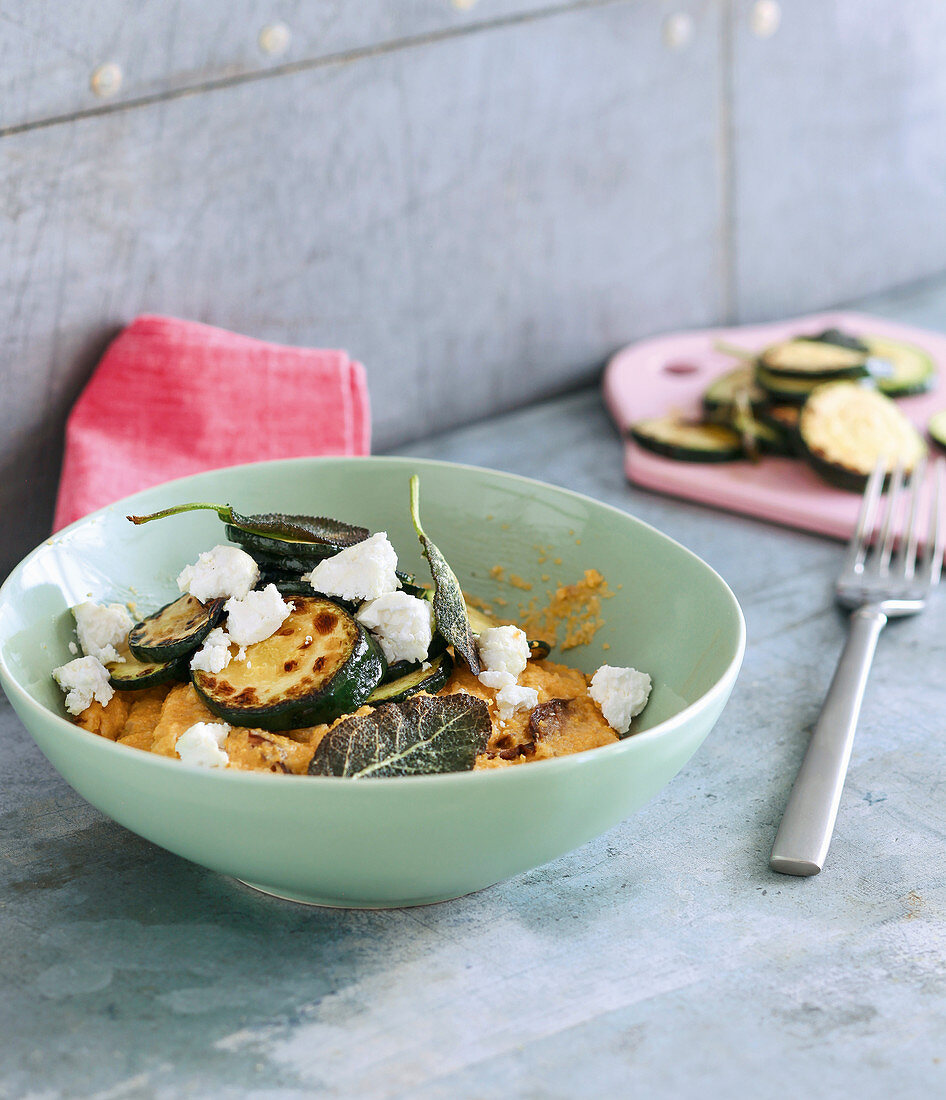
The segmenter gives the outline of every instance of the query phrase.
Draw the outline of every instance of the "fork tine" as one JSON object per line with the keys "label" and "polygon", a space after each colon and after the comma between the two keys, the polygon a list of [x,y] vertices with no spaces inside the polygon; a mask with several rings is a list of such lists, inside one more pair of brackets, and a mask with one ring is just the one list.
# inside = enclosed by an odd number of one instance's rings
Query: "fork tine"
{"label": "fork tine", "polygon": [[874,519],[886,470],[886,459],[882,456],[877,462],[869,477],[862,496],[860,508],[855,528],[851,538],[842,568],[844,572],[860,573],[863,569],[870,535],[873,529]]}
{"label": "fork tine", "polygon": [[888,575],[896,528],[896,519],[903,489],[904,475],[904,468],[902,459],[898,459],[892,475],[887,495],[886,510],[883,521],[880,537],[880,548],[876,568],[878,575],[883,576]]}
{"label": "fork tine", "polygon": [[919,504],[924,482],[928,459],[923,455],[916,464],[910,478],[910,495],[909,512],[897,556],[898,568],[902,560],[902,567],[894,571],[901,572],[905,579],[910,580],[914,577],[918,543]]}
{"label": "fork tine", "polygon": [[928,551],[930,555],[930,582],[932,586],[938,584],[941,573],[943,557],[943,535],[941,518],[943,510],[944,484],[944,459],[938,458],[935,465],[934,482],[934,489],[930,512],[930,518],[928,542]]}

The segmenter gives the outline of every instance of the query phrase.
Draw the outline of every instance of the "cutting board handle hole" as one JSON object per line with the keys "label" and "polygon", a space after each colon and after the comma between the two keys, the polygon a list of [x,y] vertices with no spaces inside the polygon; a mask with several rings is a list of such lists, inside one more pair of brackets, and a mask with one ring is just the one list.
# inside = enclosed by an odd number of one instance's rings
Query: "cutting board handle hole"
{"label": "cutting board handle hole", "polygon": [[683,361],[668,361],[662,368],[662,372],[666,374],[678,376],[684,376],[691,375],[698,372],[701,369],[695,364]]}

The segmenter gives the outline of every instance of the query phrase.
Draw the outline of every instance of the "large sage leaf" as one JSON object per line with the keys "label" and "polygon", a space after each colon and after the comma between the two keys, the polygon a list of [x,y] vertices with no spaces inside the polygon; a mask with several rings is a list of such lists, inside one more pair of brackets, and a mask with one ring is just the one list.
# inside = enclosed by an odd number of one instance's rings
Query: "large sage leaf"
{"label": "large sage leaf", "polygon": [[309,775],[359,778],[416,775],[472,770],[477,754],[484,751],[492,729],[487,704],[465,692],[443,696],[417,695],[403,702],[383,704],[368,714],[352,716],[335,725],[318,746],[309,767]]}
{"label": "large sage leaf", "polygon": [[181,513],[198,510],[210,510],[215,512],[223,522],[243,532],[272,539],[313,544],[341,548],[354,545],[365,540],[369,534],[367,529],[330,518],[291,514],[269,513],[244,516],[237,512],[229,505],[224,506],[196,502],[179,505],[143,516],[127,516],[132,523],[141,524]]}
{"label": "large sage leaf", "polygon": [[470,627],[465,599],[459,582],[440,550],[426,535],[421,525],[419,509],[419,479],[415,474],[410,480],[411,510],[412,520],[431,570],[434,586],[433,607],[438,629],[442,635],[454,648],[455,654],[462,658],[473,673],[478,675],[481,670],[475,639]]}

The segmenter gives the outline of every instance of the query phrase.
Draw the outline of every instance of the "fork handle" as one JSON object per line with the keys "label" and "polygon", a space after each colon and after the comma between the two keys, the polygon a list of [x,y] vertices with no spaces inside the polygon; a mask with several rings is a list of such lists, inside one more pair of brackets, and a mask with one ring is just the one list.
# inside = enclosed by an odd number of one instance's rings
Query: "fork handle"
{"label": "fork handle", "polygon": [[770,858],[770,868],[780,873],[801,876],[815,875],[822,869],[830,843],[852,747],[856,725],[878,637],[888,617],[876,607],[867,606],[857,610],[850,616],[850,631],[784,812]]}

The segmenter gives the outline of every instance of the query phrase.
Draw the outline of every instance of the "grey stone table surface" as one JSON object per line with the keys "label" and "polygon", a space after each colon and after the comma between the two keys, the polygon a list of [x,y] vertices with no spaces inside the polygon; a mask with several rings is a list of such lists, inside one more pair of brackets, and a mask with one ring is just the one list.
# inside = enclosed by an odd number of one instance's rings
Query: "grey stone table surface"
{"label": "grey stone table surface", "polygon": [[[692,548],[727,578],[745,610],[749,641],[744,668],[721,721],[687,767],[637,816],[558,861],[458,901],[419,909],[372,912],[318,910],[270,900],[140,840],[86,805],[48,766],[4,700],[0,707],[0,1097],[305,1097],[422,1098],[718,1097],[946,1095],[946,681],[946,601],[938,599],[925,615],[891,626],[881,640],[828,865],[816,879],[773,875],[765,863],[777,822],[845,633],[844,617],[831,605],[830,583],[840,555],[837,543],[653,495],[628,486],[622,473],[620,441],[594,391],[585,391],[416,444],[401,453],[481,464],[549,480],[626,509]],[[946,295],[924,292],[875,304],[878,311],[946,326]]]}

